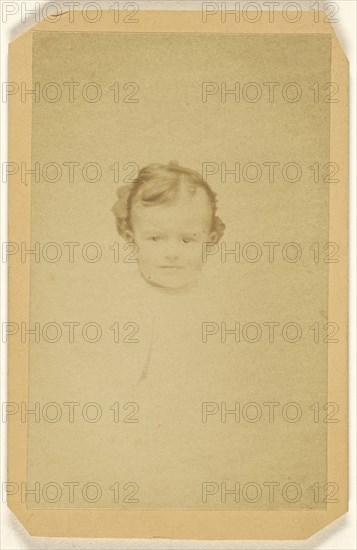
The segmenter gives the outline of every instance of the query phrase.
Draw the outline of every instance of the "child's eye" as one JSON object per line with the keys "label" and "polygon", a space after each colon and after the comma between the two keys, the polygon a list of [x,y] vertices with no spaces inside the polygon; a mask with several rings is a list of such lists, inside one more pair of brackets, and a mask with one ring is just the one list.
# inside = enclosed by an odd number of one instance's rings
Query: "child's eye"
{"label": "child's eye", "polygon": [[190,242],[192,242],[193,239],[189,238],[183,238],[182,241],[186,244]]}

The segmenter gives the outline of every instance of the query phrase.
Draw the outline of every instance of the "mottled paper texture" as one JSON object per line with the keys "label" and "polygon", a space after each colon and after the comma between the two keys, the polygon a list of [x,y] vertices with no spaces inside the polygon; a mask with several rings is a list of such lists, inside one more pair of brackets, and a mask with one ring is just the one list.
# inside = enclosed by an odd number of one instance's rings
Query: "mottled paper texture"
{"label": "mottled paper texture", "polygon": [[[21,85],[10,90],[10,311],[8,335],[10,353],[9,432],[9,504],[31,534],[51,536],[91,536],[199,538],[306,538],[346,511],[347,157],[347,62],[330,25],[317,23],[307,11],[297,24],[240,21],[239,25],[203,17],[201,12],[141,12],[135,25],[114,24],[108,11],[97,25],[62,20],[55,25],[43,22],[11,44],[10,52],[10,80]],[[145,244],[138,248],[137,239],[118,235],[112,210],[118,189],[130,191],[140,169],[152,164],[172,163],[196,171],[216,196],[218,220],[225,231],[216,242],[202,243],[200,274],[189,286],[180,283],[187,267],[175,266],[172,248],[177,232],[187,229],[203,204],[177,198],[144,211],[162,216],[155,226],[153,255],[143,259]],[[196,241],[184,235],[176,258],[184,265],[183,247],[196,246]],[[151,267],[159,246],[165,246],[165,265]]]}

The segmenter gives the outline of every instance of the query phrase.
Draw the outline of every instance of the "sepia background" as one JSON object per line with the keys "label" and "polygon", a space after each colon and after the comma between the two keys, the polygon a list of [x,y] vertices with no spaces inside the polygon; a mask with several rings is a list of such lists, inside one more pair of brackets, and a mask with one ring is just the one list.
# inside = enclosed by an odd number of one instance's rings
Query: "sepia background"
{"label": "sepia background", "polygon": [[[99,484],[103,493],[97,502],[85,500],[80,491],[72,503],[65,498],[28,503],[29,508],[94,507],[200,509],[325,509],[323,491],[316,499],[316,484],[323,488],[328,480],[326,465],[326,424],[327,378],[327,333],[328,271],[327,254],[329,190],[325,165],[329,161],[329,87],[324,88],[330,81],[330,38],[322,35],[262,35],[71,33],[35,32],[34,36],[33,81],[43,87],[48,83],[58,83],[64,94],[57,103],[41,99],[33,105],[32,165],[56,163],[64,170],[58,182],[52,169],[32,181],[31,240],[40,244],[59,243],[64,255],[58,262],[31,261],[31,325],[55,322],[63,328],[62,338],[56,343],[30,341],[30,403],[58,403],[64,414],[58,422],[29,421],[28,483],[79,483],[80,488],[91,482]],[[128,253],[116,232],[112,211],[117,189],[131,173],[132,167],[173,160],[201,172],[204,162],[220,169],[206,179],[218,196],[218,214],[227,225],[222,241],[229,250],[236,244],[259,243],[265,253],[257,263],[229,256],[221,262],[221,249],[204,264],[202,285],[195,295],[178,299],[153,293],[137,279],[137,264],[124,262]],[[272,183],[266,169],[258,182],[236,181],[234,176],[222,177],[221,165],[279,163]],[[222,322],[229,328],[254,322],[265,330],[257,343],[229,336],[222,342]],[[237,84],[257,83],[264,92],[256,103],[229,95],[222,101],[222,82],[230,90]],[[222,408],[231,409],[237,404],[255,403],[263,412],[262,418],[255,422],[229,415],[221,417]],[[296,183],[285,180],[280,168],[291,161],[300,164],[303,176]],[[289,242],[299,243],[303,255],[297,263],[284,260],[280,250]],[[102,336],[97,343],[86,343],[80,330],[89,322],[101,326]],[[286,323],[298,323],[303,335],[295,344],[284,339],[281,330]],[[97,103],[82,99],[83,85],[95,81],[103,93]],[[288,83],[297,83],[303,92],[300,101],[287,102],[280,91]],[[80,411],[86,403],[96,403],[103,415],[97,422],[86,421]],[[103,256],[96,262],[84,261],[81,252],[87,243],[98,244]],[[98,182],[86,181],[81,168],[94,162],[101,166],[102,175]],[[296,403],[303,416],[296,422],[287,421],[281,410],[288,403]],[[215,83],[220,91],[202,101],[202,83]],[[128,322],[139,328],[135,342],[124,342]],[[219,331],[202,342],[202,323],[210,323]],[[287,497],[282,488],[291,482],[302,488],[301,497],[295,503],[293,485]],[[202,403],[210,403],[217,412],[202,422]],[[67,422],[67,402],[78,403],[74,422]],[[68,342],[67,323],[79,323],[74,342]],[[76,243],[74,262],[69,262],[64,243]],[[266,242],[277,243],[274,262],[268,260]],[[267,336],[267,323],[278,323],[273,343]],[[65,163],[79,163],[70,182]],[[265,403],[275,403],[275,420],[269,419]],[[267,496],[270,483],[278,483],[273,503]],[[111,247],[117,241],[121,257],[114,263]],[[75,101],[67,101],[70,82],[75,83]],[[113,342],[113,323],[120,324],[119,342]],[[276,83],[273,102],[264,83]],[[240,494],[223,498],[222,485]],[[202,486],[207,483],[214,493],[203,499]],[[119,422],[113,422],[113,404],[118,402]],[[113,503],[114,483],[120,484],[119,498]],[[119,99],[114,101],[113,83],[119,83]],[[321,166],[317,182],[312,166]],[[111,166],[119,164],[118,182]],[[248,494],[242,487],[252,483]]]}

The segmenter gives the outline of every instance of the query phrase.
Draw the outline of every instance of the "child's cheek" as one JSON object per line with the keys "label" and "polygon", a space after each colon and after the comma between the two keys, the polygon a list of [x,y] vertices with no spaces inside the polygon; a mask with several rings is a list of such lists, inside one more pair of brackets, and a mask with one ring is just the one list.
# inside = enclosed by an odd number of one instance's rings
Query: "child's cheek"
{"label": "child's cheek", "polygon": [[158,256],[159,254],[159,248],[155,242],[151,241],[144,240],[140,242],[138,242],[139,250],[139,261],[144,262],[147,264],[153,263]]}
{"label": "child's cheek", "polygon": [[192,246],[186,248],[185,255],[188,264],[189,263],[191,267],[191,268],[198,269],[200,269],[202,265],[202,244],[200,243],[193,243]]}

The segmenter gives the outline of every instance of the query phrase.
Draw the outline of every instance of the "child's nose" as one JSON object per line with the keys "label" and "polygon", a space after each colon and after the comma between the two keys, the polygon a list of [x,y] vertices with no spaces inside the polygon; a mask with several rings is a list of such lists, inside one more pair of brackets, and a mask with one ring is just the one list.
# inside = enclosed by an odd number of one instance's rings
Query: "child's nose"
{"label": "child's nose", "polygon": [[177,260],[179,256],[179,253],[177,249],[172,247],[173,248],[167,248],[165,251],[165,258],[171,260]]}
{"label": "child's nose", "polygon": [[166,244],[164,252],[165,258],[172,260],[174,260],[178,259],[180,251],[180,247],[178,242],[174,241],[168,241]]}

